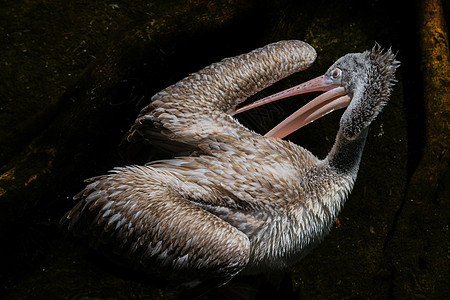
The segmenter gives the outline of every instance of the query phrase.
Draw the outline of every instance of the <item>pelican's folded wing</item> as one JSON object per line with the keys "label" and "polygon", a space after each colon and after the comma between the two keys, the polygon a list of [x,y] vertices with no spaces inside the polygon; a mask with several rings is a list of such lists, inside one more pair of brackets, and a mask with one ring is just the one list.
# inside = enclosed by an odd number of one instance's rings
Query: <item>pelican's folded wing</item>
{"label": "pelican's folded wing", "polygon": [[68,225],[69,229],[80,235],[89,235],[95,247],[104,244],[112,246],[119,254],[136,262],[147,271],[180,275],[185,279],[191,281],[195,279],[213,281],[217,284],[225,283],[241,270],[249,261],[250,243],[247,236],[229,224],[185,199],[170,186],[183,183],[169,173],[149,167],[134,167],[116,168],[111,174],[95,178],[77,197],[81,198],[78,204],[64,216],[61,222]]}

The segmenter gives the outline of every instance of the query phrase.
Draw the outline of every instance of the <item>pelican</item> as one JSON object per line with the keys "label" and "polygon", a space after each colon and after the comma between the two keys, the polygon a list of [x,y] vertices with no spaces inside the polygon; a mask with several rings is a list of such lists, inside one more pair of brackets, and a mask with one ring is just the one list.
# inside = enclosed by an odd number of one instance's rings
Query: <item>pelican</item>
{"label": "pelican", "polygon": [[[114,168],[109,174],[89,179],[89,184],[74,198],[79,202],[61,220],[74,234],[89,236],[95,246],[107,245],[117,253],[128,258],[145,270],[164,274],[169,278],[188,278],[190,282],[202,282],[217,286],[225,284],[237,274],[251,274],[283,269],[297,262],[327,234],[353,187],[355,182],[369,126],[388,102],[395,80],[395,70],[399,64],[391,50],[383,50],[377,45],[370,50],[360,53],[350,53],[337,60],[324,75],[244,107],[237,108],[245,99],[277,81],[310,66],[316,58],[316,51],[304,41],[289,40],[270,44],[245,54],[220,61],[190,75],[153,96],[150,104],[143,109],[128,134],[128,139],[140,136],[152,142],[147,126],[154,125],[169,139],[195,149],[188,155],[137,165]],[[232,115],[254,107],[297,94],[312,91],[324,92],[264,136],[250,130],[239,123]],[[282,138],[329,112],[346,106],[333,148],[324,159],[319,159],[307,150]]]}

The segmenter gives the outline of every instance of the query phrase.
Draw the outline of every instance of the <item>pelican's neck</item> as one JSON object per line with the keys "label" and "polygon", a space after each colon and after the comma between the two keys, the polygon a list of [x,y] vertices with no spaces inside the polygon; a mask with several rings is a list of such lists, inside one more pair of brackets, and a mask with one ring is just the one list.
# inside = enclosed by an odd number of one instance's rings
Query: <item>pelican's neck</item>
{"label": "pelican's neck", "polygon": [[327,156],[327,160],[330,167],[335,171],[340,174],[351,174],[353,178],[356,178],[361,158],[368,132],[368,127],[365,127],[355,138],[351,139],[347,138],[344,134],[342,128],[339,129],[334,146]]}

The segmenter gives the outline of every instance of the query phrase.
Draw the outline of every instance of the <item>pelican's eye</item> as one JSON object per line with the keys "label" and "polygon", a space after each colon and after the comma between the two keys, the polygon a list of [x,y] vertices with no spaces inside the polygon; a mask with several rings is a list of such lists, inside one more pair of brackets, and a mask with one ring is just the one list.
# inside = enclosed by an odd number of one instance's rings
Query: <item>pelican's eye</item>
{"label": "pelican's eye", "polygon": [[338,68],[335,68],[335,69],[331,71],[330,77],[334,80],[336,80],[340,79],[342,74],[342,70]]}

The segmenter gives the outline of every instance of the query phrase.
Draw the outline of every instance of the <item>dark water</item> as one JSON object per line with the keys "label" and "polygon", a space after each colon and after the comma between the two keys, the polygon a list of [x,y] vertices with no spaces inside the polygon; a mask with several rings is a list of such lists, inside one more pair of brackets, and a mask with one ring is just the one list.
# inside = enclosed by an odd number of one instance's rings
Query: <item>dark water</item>
{"label": "dark water", "polygon": [[[177,294],[126,269],[116,267],[58,226],[59,219],[74,204],[71,198],[84,187],[83,179],[105,173],[115,166],[140,162],[137,157],[123,159],[118,153],[118,145],[140,111],[154,93],[209,64],[282,39],[301,39],[316,47],[318,60],[309,70],[292,76],[254,97],[259,98],[322,74],[336,59],[345,54],[370,49],[376,42],[385,47],[392,47],[401,63],[391,101],[371,127],[356,186],[332,232],[322,244],[291,270],[273,280],[243,278],[230,282],[231,287],[252,286],[252,294],[259,299],[341,298],[443,298],[448,284],[448,183],[443,176],[441,187],[432,201],[408,196],[409,182],[424,152],[426,127],[419,41],[417,17],[420,13],[414,4],[397,5],[389,1],[320,1],[256,1],[206,1],[153,3],[61,2],[24,3],[6,2],[0,14],[2,35],[0,79],[0,160],[2,164],[0,179],[0,198],[3,242],[1,260],[2,297],[9,299],[177,299]],[[334,142],[340,116],[338,111],[289,136],[290,140],[308,149],[319,157],[324,157]],[[310,98],[306,96],[273,105],[239,116],[241,122],[262,134]],[[211,297],[226,297],[227,290],[215,291]],[[164,153],[152,153],[154,158],[164,157]]]}

